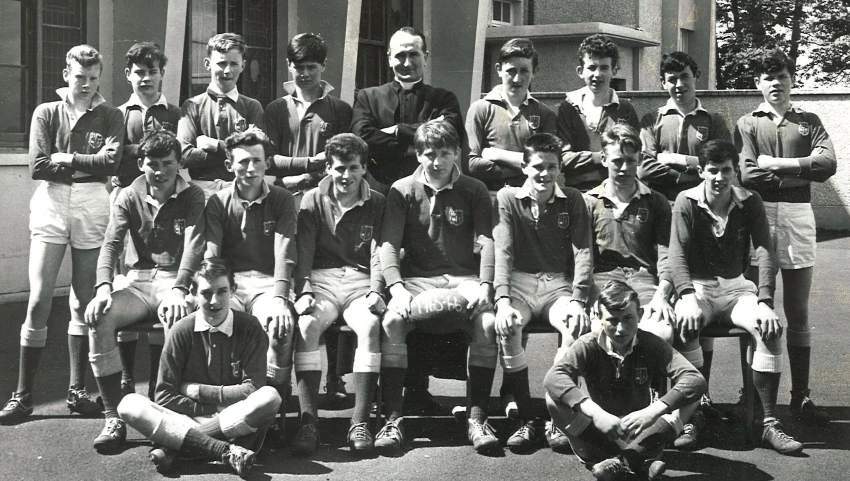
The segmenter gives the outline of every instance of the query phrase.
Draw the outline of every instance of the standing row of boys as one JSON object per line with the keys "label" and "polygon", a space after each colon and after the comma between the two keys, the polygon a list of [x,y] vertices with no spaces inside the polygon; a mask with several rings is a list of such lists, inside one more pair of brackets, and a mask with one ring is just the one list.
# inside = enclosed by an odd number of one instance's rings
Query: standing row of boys
{"label": "standing row of boys", "polygon": [[[166,60],[156,44],[138,43],[128,51],[126,75],[134,93],[119,109],[106,106],[97,91],[102,65],[99,53],[85,44],[68,51],[61,100],[40,105],[33,114],[30,171],[40,183],[31,203],[30,302],[21,335],[18,389],[0,413],[0,424],[22,421],[33,412],[32,386],[47,334],[46,323],[58,270],[68,243],[72,252],[69,409],[86,416],[105,412],[106,425],[93,444],[100,451],[114,451],[125,441],[127,423],[156,443],[150,457],[161,472],[169,469],[178,451],[221,460],[246,476],[268,428],[285,409],[293,366],[301,405],[301,427],[291,446],[306,455],[321,443],[317,423],[322,334],[341,317],[358,336],[353,366],[356,402],[348,437],[353,452],[401,455],[406,447],[403,420],[409,332],[464,331],[468,336],[468,438],[479,453],[501,449],[486,413],[497,361],[504,370],[503,390],[514,397],[519,428],[506,442],[511,451],[529,452],[546,442],[555,449],[570,447],[599,479],[617,479],[631,471],[656,480],[665,469],[659,457],[666,443],[693,450],[711,404],[706,394],[712,351],[698,336],[708,323],[730,323],[748,330],[754,338],[753,377],[764,412],[763,444],[782,453],[799,453],[803,445],[784,433],[775,415],[784,334],[791,362],[793,414],[822,425],[830,420],[809,398],[810,328],[807,305],[814,262],[815,230],[809,183],[826,181],[836,170],[835,151],[818,117],[790,104],[795,63],[776,49],[754,60],[753,76],[766,101],[738,121],[734,142],[723,117],[705,110],[695,95],[698,65],[682,51],[664,55],[659,73],[670,98],[665,106],[639,120],[634,107],[608,86],[618,67],[618,49],[606,36],[594,35],[580,45],[576,72],[586,82],[554,111],[529,95],[539,59],[530,40],[514,39],[502,46],[496,68],[502,83],[469,108],[465,130],[455,95],[421,81],[428,53],[424,35],[407,26],[392,35],[388,54],[395,81],[359,92],[353,108],[328,94],[333,88],[321,79],[327,49],[317,34],[299,34],[288,43],[287,61],[293,80],[283,85],[289,94],[266,107],[236,91],[246,48],[241,36],[221,33],[209,41],[205,63],[212,77],[208,90],[175,108],[159,91]],[[167,329],[153,400],[132,392],[133,339],[116,339],[116,332],[156,315]],[[533,321],[550,323],[563,338],[546,381],[550,423],[532,405],[523,328]],[[380,376],[387,422],[374,438],[366,425]],[[782,269],[788,330],[784,330],[773,308],[776,268]],[[83,387],[87,359],[91,365],[103,400],[93,401]],[[662,397],[650,398],[650,388],[669,376],[674,384]],[[464,133],[469,146],[469,177],[459,172]],[[266,174],[277,176],[283,188],[266,184]],[[193,181],[187,182],[177,171],[186,167]],[[117,264],[126,264],[126,275],[115,276]],[[112,200],[103,184],[112,175]]]}

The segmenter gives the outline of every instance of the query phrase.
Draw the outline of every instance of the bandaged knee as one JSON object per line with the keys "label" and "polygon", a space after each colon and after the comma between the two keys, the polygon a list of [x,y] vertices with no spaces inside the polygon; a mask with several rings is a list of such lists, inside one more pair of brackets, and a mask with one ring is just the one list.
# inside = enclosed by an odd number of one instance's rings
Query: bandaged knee
{"label": "bandaged knee", "polygon": [[494,343],[493,344],[487,343],[473,342],[469,344],[468,357],[468,365],[472,366],[495,369],[498,359],[498,345]]}
{"label": "bandaged knee", "polygon": [[194,426],[192,422],[180,416],[164,413],[161,418],[158,424],[149,438],[154,444],[161,445],[176,450],[181,449],[187,433]]}
{"label": "bandaged knee", "polygon": [[684,430],[683,423],[677,409],[676,412],[665,414],[660,417],[671,426],[675,433],[678,437]]}
{"label": "bandaged knee", "polygon": [[219,413],[218,420],[223,434],[229,439],[233,439],[250,434],[255,433],[257,428],[250,425],[246,422],[246,417],[250,414],[251,408],[248,403],[241,401],[226,408]]}
{"label": "bandaged knee", "polygon": [[138,332],[132,331],[119,331],[116,336],[117,342],[121,343],[130,342],[134,342],[138,341],[139,337]]}
{"label": "bandaged knee", "polygon": [[781,355],[768,354],[756,351],[753,355],[753,358],[751,367],[754,371],[766,373],[781,373]]}
{"label": "bandaged knee", "polygon": [[88,328],[83,321],[78,319],[74,319],[75,316],[72,313],[72,316],[68,326],[67,334],[74,336],[88,336]]}
{"label": "bandaged knee", "polygon": [[303,352],[296,352],[294,356],[294,366],[295,372],[316,371],[322,371],[321,354],[320,350],[315,351]]}
{"label": "bandaged knee", "polygon": [[690,351],[680,351],[680,354],[696,368],[701,368],[704,364],[704,359],[702,346]]}
{"label": "bandaged knee", "polygon": [[372,353],[359,348],[355,350],[353,366],[353,372],[358,373],[356,372],[376,373],[380,372],[382,357],[382,353]]}
{"label": "bandaged knee", "polygon": [[785,331],[786,342],[788,346],[801,347],[811,347],[811,328],[804,331],[797,331],[789,329]]}
{"label": "bandaged knee", "polygon": [[290,383],[292,366],[279,367],[270,363],[267,366],[267,381],[269,385],[276,386],[287,385]]}
{"label": "bandaged knee", "polygon": [[45,347],[47,338],[47,327],[40,329],[32,329],[28,328],[24,325],[21,329],[20,334],[20,345],[24,347],[42,348]]}
{"label": "bandaged knee", "polygon": [[381,349],[381,363],[382,367],[401,368],[407,369],[408,365],[408,349],[406,344],[383,343]]}
{"label": "bandaged knee", "polygon": [[521,350],[519,353],[512,356],[503,355],[501,358],[501,366],[506,373],[511,373],[520,371],[528,367],[527,356],[525,350]]}
{"label": "bandaged knee", "polygon": [[119,350],[117,347],[105,353],[89,353],[89,360],[95,377],[103,377],[122,372],[122,364],[120,358]]}

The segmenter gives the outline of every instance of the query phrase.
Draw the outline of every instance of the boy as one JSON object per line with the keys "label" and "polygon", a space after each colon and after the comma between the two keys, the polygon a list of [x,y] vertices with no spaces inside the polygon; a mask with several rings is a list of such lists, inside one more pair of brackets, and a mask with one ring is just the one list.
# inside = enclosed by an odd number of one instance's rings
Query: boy
{"label": "boy", "polygon": [[138,394],[127,394],[118,407],[121,418],[156,445],[150,452],[150,459],[159,473],[168,473],[178,453],[222,462],[234,470],[243,478],[248,478],[255,459],[255,452],[242,446],[261,446],[263,432],[273,421],[281,400],[275,390],[265,385],[267,338],[255,317],[230,309],[230,297],[235,288],[233,275],[225,262],[219,259],[206,259],[192,279],[192,294],[198,299],[199,309],[172,326],[163,351],[156,403]]}
{"label": "boy", "polygon": [[[402,422],[403,384],[408,358],[407,335],[418,327],[412,319],[411,305],[416,297],[436,288],[461,294],[469,312],[460,324],[446,325],[444,318],[433,321],[443,332],[463,330],[471,335],[468,360],[467,398],[471,408],[468,424],[468,437],[478,453],[498,450],[498,440],[487,420],[487,409],[495,368],[497,353],[492,305],[494,257],[491,233],[492,204],[484,183],[459,173],[460,140],[453,127],[447,121],[433,120],[421,125],[413,138],[420,166],[413,174],[394,183],[387,199],[379,254],[384,276],[392,297],[382,322],[384,339],[381,349],[381,380],[387,415],[386,426],[376,435],[375,448],[385,454],[404,454],[405,444]],[[481,246],[480,263],[476,261],[473,251],[475,241]],[[405,248],[405,257],[400,260],[398,252]]]}
{"label": "boy", "polygon": [[647,306],[639,327],[673,343],[673,309],[668,300],[674,288],[669,278],[667,263],[671,215],[671,209],[663,195],[649,188],[637,179],[641,142],[638,132],[627,124],[617,124],[601,135],[602,161],[607,170],[608,178],[584,195],[590,215],[594,242],[594,278],[597,293],[610,279],[624,282],[637,292],[641,305]]}
{"label": "boy", "polygon": [[608,36],[597,34],[584,39],[579,47],[577,73],[586,86],[566,94],[566,98],[559,106],[557,113],[557,134],[565,143],[565,150],[562,159],[561,171],[564,175],[565,185],[574,187],[584,192],[596,186],[607,177],[606,168],[602,165],[601,146],[601,134],[617,123],[626,123],[639,130],[639,119],[634,107],[628,100],[620,99],[610,85],[611,78],[617,73],[619,66],[619,49]]}
{"label": "boy", "polygon": [[364,178],[368,156],[368,145],[354,134],[340,134],[331,138],[325,147],[328,162],[327,175],[316,188],[306,193],[299,212],[297,246],[299,260],[294,275],[295,291],[299,294],[294,308],[299,315],[294,361],[301,410],[302,427],[292,444],[295,451],[304,454],[311,454],[320,442],[316,427],[318,390],[321,374],[320,336],[341,316],[358,337],[353,366],[357,398],[347,438],[352,451],[368,455],[374,448],[373,439],[367,427],[381,365],[380,340],[380,324],[384,306],[383,296],[384,284],[377,253],[377,240],[381,234],[385,200],[383,195],[370,189]]}
{"label": "boy", "polygon": [[[181,108],[168,102],[160,90],[167,60],[159,45],[149,42],[140,42],[132,46],[126,54],[127,64],[125,75],[133,90],[129,100],[118,108],[124,114],[125,124],[124,148],[121,162],[116,175],[112,177],[112,190],[110,194],[110,204],[114,206],[115,200],[122,189],[128,187],[142,172],[139,167],[141,159],[140,143],[149,131],[165,130],[176,133],[177,126],[181,116]],[[122,389],[125,393],[134,392],[133,374],[138,333],[129,332],[120,334],[118,344],[123,367],[122,382]],[[165,337],[158,333],[149,333],[150,355],[149,397],[153,399],[158,369],[158,362]],[[123,263],[119,263],[119,269],[122,273]]]}
{"label": "boy", "polygon": [[731,141],[731,135],[726,121],[719,113],[706,111],[696,96],[696,81],[701,73],[695,61],[686,52],[676,51],[662,56],[660,67],[661,86],[670,94],[667,103],[656,112],[646,114],[641,121],[641,138],[645,155],[638,171],[638,177],[651,188],[665,195],[672,203],[680,192],[691,188],[700,183],[701,179],[697,173],[698,162],[697,157],[700,147],[709,140],[716,139]]}
{"label": "boy", "polygon": [[250,314],[259,319],[269,338],[267,383],[278,390],[282,397],[280,427],[284,423],[292,365],[292,345],[295,317],[290,296],[291,275],[296,257],[294,238],[297,218],[292,194],[283,188],[268,185],[264,178],[270,150],[268,138],[262,131],[253,128],[232,135],[224,142],[228,158],[223,165],[236,176],[234,182],[224,189],[214,194],[207,202],[204,213],[206,247],[205,258],[223,258],[227,260],[235,274],[237,288],[233,293],[233,308]]}
{"label": "boy", "polygon": [[[794,454],[802,451],[803,445],[784,433],[775,413],[778,387],[780,382],[783,327],[773,309],[773,295],[775,288],[775,267],[770,250],[771,244],[770,233],[764,206],[758,194],[733,185],[738,166],[738,153],[734,145],[726,141],[712,140],[705,144],[699,154],[699,172],[704,181],[696,187],[680,193],[673,208],[671,235],[668,262],[670,274],[679,299],[675,305],[676,333],[675,347],[697,369],[703,365],[702,350],[699,345],[699,332],[705,326],[715,322],[734,325],[748,331],[755,341],[755,350],[751,364],[754,385],[760,398],[764,414],[762,444],[782,454]],[[758,287],[743,276],[748,264],[751,240],[759,268]]]}
{"label": "boy", "polygon": [[182,116],[178,126],[178,136],[183,146],[183,156],[193,182],[203,188],[207,199],[214,193],[223,188],[235,177],[224,165],[226,154],[225,139],[233,133],[243,132],[251,126],[264,130],[263,108],[258,101],[240,94],[237,89],[237,83],[244,66],[246,44],[242,36],[231,33],[222,33],[211,38],[207,45],[207,56],[204,60],[204,65],[211,75],[211,81],[207,91],[185,101],[182,108]]}
{"label": "boy", "polygon": [[764,102],[754,111],[738,120],[735,141],[740,150],[741,184],[762,195],[773,240],[773,254],[783,276],[784,310],[788,325],[786,340],[791,371],[791,413],[803,421],[823,426],[830,422],[830,416],[813,403],[809,395],[811,344],[811,328],[808,315],[808,304],[815,262],[816,236],[815,218],[811,205],[811,182],[824,182],[836,172],[837,166],[835,149],[818,116],[791,104],[791,89],[794,83],[795,61],[778,48],[760,53],[755,60],[754,81],[763,94]]}
{"label": "boy", "polygon": [[[543,420],[533,417],[528,375],[528,365],[522,339],[522,329],[534,319],[551,324],[561,335],[562,343],[555,358],[560,359],[570,344],[590,329],[585,307],[590,292],[592,260],[591,243],[591,228],[583,198],[576,189],[556,186],[563,143],[553,134],[541,133],[530,136],[525,143],[522,165],[526,180],[522,187],[504,187],[497,194],[499,221],[494,230],[495,249],[496,332],[499,336],[502,352],[501,361],[504,373],[503,385],[513,393],[520,418],[527,421],[507,440],[507,445],[513,452],[526,452],[543,443]],[[562,433],[549,426],[545,431],[551,447],[558,449],[566,442]]]}
{"label": "boy", "polygon": [[526,180],[523,170],[523,152],[525,140],[537,133],[555,133],[557,118],[553,110],[530,95],[529,87],[538,68],[538,55],[531,40],[523,38],[514,38],[505,43],[500,50],[496,71],[502,81],[482,99],[475,101],[470,107],[467,115],[466,128],[470,148],[469,157],[469,172],[471,176],[483,181],[490,191],[495,192],[507,185],[522,186]]}
{"label": "boy", "polygon": [[[138,146],[139,167],[144,173],[118,195],[112,209],[104,243],[97,261],[96,295],[86,309],[86,322],[89,327],[90,349],[89,358],[103,399],[106,421],[104,429],[94,442],[94,447],[101,452],[113,452],[120,448],[126,438],[126,428],[118,416],[117,407],[125,393],[122,389],[121,358],[116,342],[116,333],[123,328],[155,316],[160,319],[166,329],[193,310],[193,301],[187,297],[192,275],[203,252],[203,226],[198,224],[204,208],[204,195],[200,187],[188,184],[179,174],[182,163],[180,143],[170,131],[150,131]],[[118,262],[127,234],[132,248],[127,249],[126,263],[129,269],[124,287],[113,286],[115,266]]]}
{"label": "boy", "polygon": [[97,91],[103,66],[100,54],[92,46],[80,45],[68,50],[63,77],[69,87],[56,90],[61,100],[38,105],[33,115],[30,140],[30,169],[33,180],[41,180],[30,204],[31,245],[29,259],[29,283],[31,288],[26,318],[20,332],[20,357],[17,389],[0,413],[0,424],[10,424],[27,418],[33,411],[32,392],[36,370],[47,339],[47,324],[57,275],[68,244],[71,244],[72,264],[71,292],[69,298],[71,321],[68,328],[68,342],[70,358],[70,385],[66,402],[70,410],[88,416],[99,415],[102,407],[91,400],[85,389],[85,378],[88,337],[84,317],[85,307],[93,296],[97,258],[109,217],[109,199],[105,184],[109,175],[114,175],[122,155],[124,132],[123,118],[119,110],[108,106]]}
{"label": "boy", "polygon": [[296,200],[300,202],[301,194],[314,187],[325,174],[326,158],[324,153],[326,141],[337,134],[348,131],[351,122],[352,108],[345,102],[329,95],[334,88],[321,78],[326,64],[327,47],[321,36],[311,33],[302,33],[293,37],[287,47],[287,64],[292,80],[283,84],[287,95],[270,103],[265,110],[265,123],[272,147],[272,167],[268,173],[278,175],[283,186],[295,194]]}
{"label": "boy", "polygon": [[[571,346],[566,356],[548,372],[545,380],[547,404],[555,422],[564,428],[573,451],[588,468],[596,479],[610,481],[631,479],[630,474],[637,473],[642,479],[659,480],[667,467],[660,457],[667,442],[672,440],[681,429],[681,421],[672,412],[676,409],[699,400],[706,389],[705,381],[696,369],[668,344],[659,338],[638,328],[641,311],[638,294],[624,282],[612,280],[603,287],[594,306],[595,313],[601,323],[601,329],[584,335]],[[654,401],[650,398],[650,386],[669,376],[673,385],[664,396]],[[579,388],[579,377],[584,380],[585,388]]]}

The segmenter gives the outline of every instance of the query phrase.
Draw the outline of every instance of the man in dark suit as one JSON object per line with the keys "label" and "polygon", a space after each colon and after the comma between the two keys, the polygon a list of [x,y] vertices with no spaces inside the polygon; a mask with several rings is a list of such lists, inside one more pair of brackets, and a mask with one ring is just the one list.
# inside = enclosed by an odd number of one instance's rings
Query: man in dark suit
{"label": "man in dark suit", "polygon": [[388,55],[389,64],[394,74],[394,80],[380,86],[362,89],[357,94],[354,105],[351,132],[363,138],[369,146],[370,158],[368,182],[373,189],[386,194],[393,182],[414,172],[418,166],[413,146],[413,137],[417,128],[426,121],[441,118],[449,122],[461,137],[465,131],[458,100],[452,92],[425,84],[423,80],[423,71],[429,56],[425,37],[421,32],[411,27],[403,27],[393,34],[390,40]]}

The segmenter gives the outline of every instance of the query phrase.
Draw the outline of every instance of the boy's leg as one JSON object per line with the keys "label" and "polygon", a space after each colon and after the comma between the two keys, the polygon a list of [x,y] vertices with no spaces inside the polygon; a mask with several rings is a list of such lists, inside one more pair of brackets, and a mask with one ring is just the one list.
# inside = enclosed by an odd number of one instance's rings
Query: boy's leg
{"label": "boy's leg", "polygon": [[545,397],[547,406],[555,426],[565,432],[573,452],[580,460],[584,464],[589,468],[600,462],[617,455],[621,450],[615,443],[609,440],[596,429],[588,417],[573,410],[567,405],[550,397],[548,392]]}
{"label": "boy's leg", "polygon": [[67,246],[66,244],[52,244],[33,239],[30,246],[29,261],[29,274],[30,292],[26,318],[20,330],[20,350],[18,383],[16,391],[11,399],[0,412],[0,424],[14,423],[30,415],[33,407],[32,392],[36,372],[47,337],[47,320],[50,312],[55,284]]}
{"label": "boy's leg", "polygon": [[102,407],[91,401],[85,388],[85,377],[88,366],[89,343],[88,332],[84,319],[85,310],[94,295],[94,286],[96,279],[96,269],[99,249],[80,249],[72,247],[72,272],[71,291],[69,299],[71,318],[68,330],[68,336],[70,373],[69,392],[67,404],[70,410],[85,415],[99,415]]}
{"label": "boy's leg", "polygon": [[357,347],[355,351],[353,371],[356,399],[351,421],[352,425],[348,434],[348,440],[352,451],[369,452],[374,448],[374,442],[367,426],[369,420],[371,404],[375,396],[381,365],[380,338],[381,318],[370,311],[366,297],[362,296],[353,301],[344,311],[343,316],[346,323],[355,333],[357,337]]}
{"label": "boy's leg", "polygon": [[156,386],[158,381],[158,377],[161,355],[163,350],[165,339],[165,332],[149,332],[147,335],[149,347],[149,358],[150,356],[149,367],[148,396],[150,400],[155,401]]}
{"label": "boy's leg", "polygon": [[382,397],[385,407],[386,424],[376,436],[375,441],[375,448],[385,455],[398,455],[404,453],[404,435],[399,424],[403,414],[404,388],[404,381],[408,365],[408,359],[406,339],[408,334],[414,329],[413,325],[396,312],[388,309],[382,320],[383,338],[381,348],[381,363],[380,376],[382,388]]}
{"label": "boy's leg", "polygon": [[[281,428],[285,419],[287,398],[291,390],[291,376],[293,364],[293,355],[297,324],[291,333],[280,338],[273,332],[269,331],[269,349],[267,355],[267,385],[274,387],[278,392],[282,401],[279,410],[281,417],[280,424]],[[262,294],[255,299],[252,305],[247,306],[250,313],[259,319],[262,325],[266,323],[265,319],[276,314],[277,302],[271,293],[267,292]],[[297,317],[294,312],[289,313],[294,321]],[[237,278],[237,286],[239,281]]]}
{"label": "boy's leg", "polygon": [[334,300],[328,298],[320,293],[315,293],[316,306],[313,312],[299,316],[295,341],[294,367],[301,411],[301,419],[302,427],[295,439],[293,449],[297,452],[303,454],[311,454],[319,444],[319,437],[316,425],[318,417],[318,394],[321,377],[322,364],[320,346],[320,340],[325,331],[335,322],[339,315],[339,310]]}

